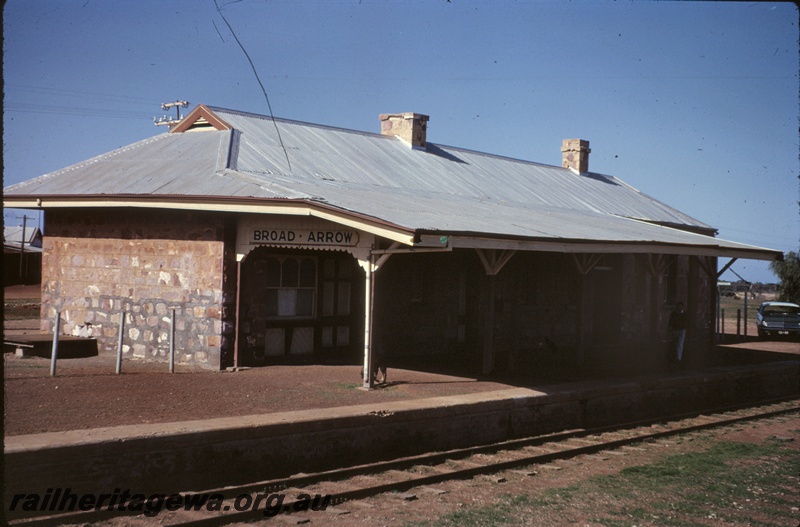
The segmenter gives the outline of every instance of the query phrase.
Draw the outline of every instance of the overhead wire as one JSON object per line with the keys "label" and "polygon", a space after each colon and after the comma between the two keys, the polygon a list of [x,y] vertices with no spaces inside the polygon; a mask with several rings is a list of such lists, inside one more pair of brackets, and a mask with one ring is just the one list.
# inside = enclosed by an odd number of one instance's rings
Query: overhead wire
{"label": "overhead wire", "polygon": [[91,97],[94,100],[105,100],[113,102],[122,102],[152,106],[152,100],[146,98],[121,95],[115,95],[86,91],[70,90],[59,88],[53,88],[12,83],[5,83],[6,90],[15,93],[31,92],[36,94],[55,95],[70,97],[81,98]]}
{"label": "overhead wire", "polygon": [[[11,83],[4,84],[6,97],[3,107],[4,113],[26,113],[52,115],[75,115],[87,117],[133,119],[150,120],[142,112],[133,110],[122,110],[117,107],[101,107],[97,105],[123,104],[129,108],[137,106],[152,106],[152,101],[145,98],[57,88]],[[61,105],[39,102],[24,102],[34,95],[37,101],[45,100],[64,101]],[[80,100],[79,104],[70,104],[66,101],[71,98]],[[91,100],[92,106],[86,106],[87,100]]]}
{"label": "overhead wire", "polygon": [[241,42],[219,6],[217,0],[213,0],[218,12],[230,31],[232,35],[247,59],[264,96],[268,107],[270,117],[275,128],[280,145],[285,155],[289,172],[292,172],[291,164],[287,150],[282,140],[279,128],[273,114],[272,108],[265,88],[260,78],[253,62],[250,56]]}
{"label": "overhead wire", "polygon": [[138,112],[127,112],[116,109],[107,109],[92,107],[70,106],[24,103],[12,103],[6,102],[4,105],[4,112],[31,113],[58,115],[76,115],[90,117],[123,118],[128,119],[149,119]]}

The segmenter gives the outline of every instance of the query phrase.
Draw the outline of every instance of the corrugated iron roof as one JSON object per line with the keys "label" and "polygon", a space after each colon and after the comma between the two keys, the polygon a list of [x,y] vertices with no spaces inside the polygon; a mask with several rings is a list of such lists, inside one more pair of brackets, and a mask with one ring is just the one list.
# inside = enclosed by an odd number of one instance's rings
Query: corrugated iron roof
{"label": "corrugated iron roof", "polygon": [[204,106],[233,129],[229,130],[167,133],[125,147],[53,173],[5,188],[6,197],[69,195],[193,196],[199,199],[217,197],[310,200],[384,221],[407,230],[563,240],[645,242],[746,246],[653,225],[657,223],[685,229],[713,232],[713,228],[635,189],[615,177],[596,173],[578,174],[568,169],[431,143],[424,149],[413,149],[399,138],[275,118]]}
{"label": "corrugated iron roof", "polygon": [[23,236],[23,226],[4,226],[4,242],[8,244],[15,244],[19,247],[24,239],[25,245],[41,246],[41,232],[38,227],[30,225],[25,225],[25,233]]}

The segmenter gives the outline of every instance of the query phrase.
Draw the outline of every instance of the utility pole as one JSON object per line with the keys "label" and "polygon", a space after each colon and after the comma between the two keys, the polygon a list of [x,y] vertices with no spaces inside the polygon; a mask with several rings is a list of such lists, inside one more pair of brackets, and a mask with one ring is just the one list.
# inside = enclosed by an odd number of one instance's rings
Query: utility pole
{"label": "utility pole", "polygon": [[20,279],[22,279],[27,275],[26,270],[24,263],[26,234],[27,219],[36,219],[34,218],[28,218],[27,215],[23,215],[23,224],[21,236],[20,252],[19,275]]}
{"label": "utility pole", "polygon": [[174,119],[170,119],[165,115],[158,119],[155,117],[153,118],[155,126],[161,126],[165,125],[170,126],[177,124],[182,120],[182,116],[180,114],[180,107],[187,108],[190,103],[184,100],[182,101],[177,101],[169,103],[161,103],[161,109],[166,111],[174,107],[176,110],[176,116]]}

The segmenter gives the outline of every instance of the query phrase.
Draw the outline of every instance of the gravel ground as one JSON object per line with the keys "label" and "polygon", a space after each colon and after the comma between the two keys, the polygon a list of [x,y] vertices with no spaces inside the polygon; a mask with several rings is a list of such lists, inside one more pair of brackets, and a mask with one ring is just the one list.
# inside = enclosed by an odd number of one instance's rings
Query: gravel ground
{"label": "gravel ground", "polygon": [[[114,358],[108,355],[58,361],[58,377],[49,378],[49,359],[16,356],[12,353],[4,353],[4,388],[5,402],[4,436],[142,423],[154,423],[321,408],[496,390],[520,386],[518,382],[501,379],[479,379],[400,369],[389,369],[389,383],[371,392],[360,391],[359,366],[274,366],[234,372],[214,372],[195,366],[176,363],[176,374],[169,374],[165,363],[130,360],[123,361],[123,375],[114,375]],[[752,360],[753,352],[766,351],[800,356],[800,342],[782,341],[737,344],[717,347],[720,354],[727,354],[735,364]],[[3,328],[6,334],[34,333],[39,331],[38,319],[6,320]],[[39,299],[39,286],[13,286],[4,289],[5,299]],[[526,386],[537,386],[529,381]]]}
{"label": "gravel ground", "polygon": [[[512,525],[645,526],[675,525],[750,526],[757,520],[760,525],[800,525],[797,497],[800,493],[800,416],[793,416],[650,444],[621,454],[604,456],[605,460],[583,458],[557,463],[557,469],[536,469],[536,476],[523,476],[516,472],[506,472],[495,477],[443,483],[436,490],[412,489],[413,501],[385,495],[337,507],[338,512],[301,513],[246,525],[292,524],[309,520],[313,525],[354,526]],[[126,424],[163,422],[330,407],[504,389],[513,386],[499,382],[407,370],[389,369],[389,384],[371,392],[360,391],[357,366],[278,366],[234,372],[214,372],[178,363],[175,374],[169,374],[165,363],[124,361],[122,375],[114,376],[114,359],[107,356],[59,361],[57,378],[49,378],[49,360],[4,353],[5,436]],[[787,467],[787,474],[779,484],[741,483],[743,496],[721,504],[711,499],[693,512],[680,509],[682,501],[704,493],[703,483],[687,482],[681,489],[666,486],[643,497],[636,485],[609,493],[590,492],[579,489],[595,489],[599,477],[623,480],[627,471],[655,466],[669,456],[703,454],[722,444],[769,445],[771,455],[737,460],[754,477],[774,465]],[[721,350],[768,351],[800,355],[800,344],[786,341],[732,345]],[[169,524],[169,515],[161,514],[152,518],[120,518],[103,523],[107,527],[138,526],[147,527]],[[6,331],[37,332],[38,321],[22,320],[6,324]],[[724,482],[727,467],[712,465],[706,470],[713,476],[718,470],[722,484],[736,486],[737,481]]]}
{"label": "gravel ground", "polygon": [[58,361],[57,377],[49,377],[50,359],[34,357],[19,358],[12,353],[4,353],[5,436],[142,423],[155,423],[322,408],[470,393],[510,388],[508,384],[416,371],[389,369],[387,383],[370,392],[360,390],[360,368],[356,366],[276,366],[232,372],[213,372],[189,365],[176,364],[176,373],[170,374],[166,363],[134,361],[123,361],[122,375],[116,376],[114,358],[105,356]]}

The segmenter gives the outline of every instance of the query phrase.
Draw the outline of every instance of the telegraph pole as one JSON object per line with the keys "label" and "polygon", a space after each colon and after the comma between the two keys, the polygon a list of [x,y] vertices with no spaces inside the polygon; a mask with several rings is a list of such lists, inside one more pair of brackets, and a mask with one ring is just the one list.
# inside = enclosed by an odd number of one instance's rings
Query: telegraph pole
{"label": "telegraph pole", "polygon": [[36,219],[34,218],[28,218],[27,215],[23,215],[23,224],[21,236],[20,253],[19,275],[20,279],[24,278],[27,274],[25,271],[24,261],[25,251],[26,231],[27,219]]}
{"label": "telegraph pole", "polygon": [[165,115],[158,119],[155,117],[153,118],[155,126],[161,126],[165,125],[170,126],[177,124],[182,120],[182,116],[180,114],[180,107],[186,108],[190,105],[188,101],[182,100],[184,101],[177,101],[169,103],[161,103],[161,109],[166,111],[174,107],[176,110],[176,117],[173,119],[169,118]]}

